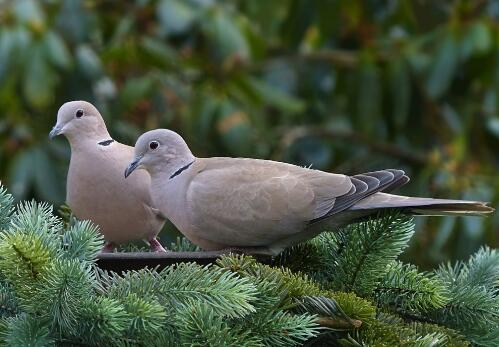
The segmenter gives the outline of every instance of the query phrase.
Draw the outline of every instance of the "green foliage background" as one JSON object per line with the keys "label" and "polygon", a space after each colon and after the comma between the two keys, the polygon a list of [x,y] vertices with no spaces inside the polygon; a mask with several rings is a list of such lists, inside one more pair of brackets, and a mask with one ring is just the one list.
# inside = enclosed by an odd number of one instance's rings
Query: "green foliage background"
{"label": "green foliage background", "polygon": [[[70,151],[65,140],[47,141],[58,107],[67,100],[84,99],[95,103],[103,114],[114,138],[132,145],[139,134],[149,128],[168,127],[181,133],[198,156],[228,155],[270,158],[337,172],[352,173],[390,167],[404,168],[412,178],[412,183],[400,191],[404,194],[489,200],[495,207],[499,199],[498,157],[499,133],[499,6],[496,1],[335,1],[283,0],[279,1],[141,0],[123,2],[90,0],[0,1],[0,176],[17,199],[35,198],[59,204],[64,201],[64,179]],[[481,243],[497,246],[499,217],[483,219],[465,218],[418,219],[418,231],[408,254],[415,263],[426,267],[449,258],[461,258],[475,251]]]}

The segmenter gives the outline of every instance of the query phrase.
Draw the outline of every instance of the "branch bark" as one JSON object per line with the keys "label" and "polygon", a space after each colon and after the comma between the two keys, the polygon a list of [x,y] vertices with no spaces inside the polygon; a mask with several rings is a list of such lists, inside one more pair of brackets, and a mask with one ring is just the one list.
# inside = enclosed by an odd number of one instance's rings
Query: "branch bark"
{"label": "branch bark", "polygon": [[425,166],[428,162],[427,155],[413,152],[387,142],[377,141],[363,134],[357,133],[352,131],[340,130],[316,126],[302,126],[293,128],[282,136],[280,143],[277,150],[273,156],[275,159],[282,157],[283,151],[296,141],[301,138],[312,135],[321,137],[332,138],[336,140],[348,141],[367,147],[371,150],[377,152],[396,158],[416,166]]}

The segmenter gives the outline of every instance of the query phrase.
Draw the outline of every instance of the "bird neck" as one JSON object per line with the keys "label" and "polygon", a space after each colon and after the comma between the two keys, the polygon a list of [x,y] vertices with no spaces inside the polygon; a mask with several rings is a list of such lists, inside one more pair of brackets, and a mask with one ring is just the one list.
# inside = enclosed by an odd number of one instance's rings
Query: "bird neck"
{"label": "bird neck", "polygon": [[165,179],[172,182],[178,180],[178,178],[183,177],[188,170],[194,163],[196,159],[190,152],[180,158],[179,157],[168,160],[163,163],[165,164],[153,167],[148,170],[150,173],[151,177],[159,177],[163,180]]}
{"label": "bird neck", "polygon": [[84,135],[80,134],[76,134],[69,133],[65,134],[65,135],[69,142],[72,150],[84,148],[92,148],[102,142],[107,141],[112,139],[106,128],[101,128],[91,132],[86,132]]}

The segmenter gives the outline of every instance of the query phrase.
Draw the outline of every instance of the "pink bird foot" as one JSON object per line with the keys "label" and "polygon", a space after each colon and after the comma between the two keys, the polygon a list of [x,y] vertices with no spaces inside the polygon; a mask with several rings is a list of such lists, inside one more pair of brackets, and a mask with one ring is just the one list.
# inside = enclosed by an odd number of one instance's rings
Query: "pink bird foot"
{"label": "pink bird foot", "polygon": [[151,251],[156,252],[167,252],[167,251],[160,243],[156,238],[152,238],[154,239],[149,240],[149,244],[151,249]]}
{"label": "pink bird foot", "polygon": [[110,242],[106,242],[101,251],[103,253],[113,253],[116,247],[116,245],[114,243]]}

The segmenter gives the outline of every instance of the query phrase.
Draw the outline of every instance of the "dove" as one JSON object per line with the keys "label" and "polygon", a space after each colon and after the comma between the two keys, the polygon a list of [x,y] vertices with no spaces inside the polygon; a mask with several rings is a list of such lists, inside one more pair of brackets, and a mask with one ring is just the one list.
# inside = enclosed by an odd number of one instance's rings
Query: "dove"
{"label": "dove", "polygon": [[148,171],[151,177],[151,196],[156,207],[193,243],[208,251],[233,249],[256,254],[277,255],[285,248],[309,239],[324,231],[341,227],[376,213],[382,209],[397,209],[407,213],[429,215],[483,215],[494,211],[485,202],[408,197],[387,193],[409,181],[403,170],[390,169],[350,176],[325,172],[275,161],[244,158],[229,158],[225,157],[199,158],[195,157],[182,137],[173,131],[165,129],[157,129],[145,133],[138,138],[134,150],[135,156],[125,171],[125,177],[129,177],[135,170],[142,169]]}
{"label": "dove", "polygon": [[67,179],[67,189],[66,202],[78,219],[89,220],[98,225],[101,232],[106,242],[102,252],[112,252],[117,244],[143,239],[149,242],[152,251],[162,252],[166,251],[159,242],[156,237],[165,223],[165,219],[153,205],[149,190],[150,184],[150,178],[147,172],[142,172],[131,180],[125,182],[123,175],[123,169],[133,157],[133,147],[122,144],[112,139],[109,134],[104,121],[98,110],[90,103],[83,101],[73,101],[62,104],[57,115],[57,122],[49,135],[50,139],[62,133],[68,140],[71,148],[71,155]]}

